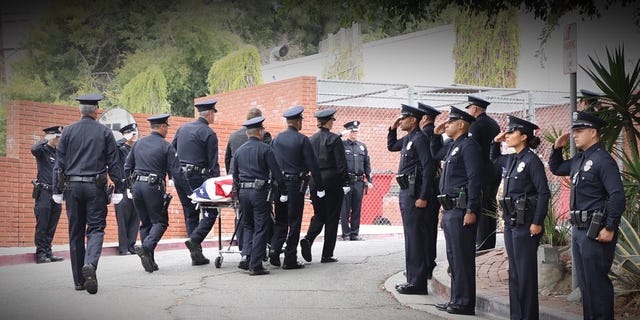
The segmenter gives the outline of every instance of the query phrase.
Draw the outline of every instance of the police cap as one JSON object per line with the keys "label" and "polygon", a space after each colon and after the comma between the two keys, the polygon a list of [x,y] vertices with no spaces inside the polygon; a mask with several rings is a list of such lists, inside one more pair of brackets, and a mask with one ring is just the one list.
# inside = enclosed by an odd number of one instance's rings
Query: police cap
{"label": "police cap", "polygon": [[401,111],[400,118],[410,117],[414,117],[417,119],[421,119],[425,114],[425,112],[420,109],[408,105],[402,104],[401,107]]}
{"label": "police cap", "polygon": [[168,124],[168,119],[170,116],[170,114],[158,114],[160,115],[155,115],[150,117],[147,119],[150,123],[151,124]]}
{"label": "police cap", "polygon": [[207,99],[201,100],[195,102],[195,106],[199,112],[210,110],[214,110],[214,114],[217,110],[215,106],[218,100],[211,98]]}
{"label": "police cap", "polygon": [[53,127],[44,128],[43,131],[44,133],[49,134],[61,134],[63,127],[64,126],[51,126]]}
{"label": "police cap", "polygon": [[475,105],[484,109],[486,109],[490,103],[490,102],[487,101],[479,97],[470,95],[468,96],[468,100],[469,104],[465,107],[468,108],[472,105]]}
{"label": "police cap", "polygon": [[333,117],[336,111],[335,109],[324,109],[326,110],[321,110],[316,112],[314,115],[317,119],[329,119],[336,120]]}
{"label": "police cap", "polygon": [[434,118],[440,114],[441,112],[429,105],[419,102],[418,103],[418,108],[422,110],[425,114]]}
{"label": "police cap", "polygon": [[573,122],[572,129],[587,128],[593,128],[599,130],[606,124],[605,121],[600,118],[594,114],[581,111],[577,111],[573,113]]}
{"label": "police cap", "polygon": [[289,108],[283,113],[283,117],[287,119],[294,119],[303,118],[302,113],[304,111],[304,107],[300,106],[293,106]]}
{"label": "police cap", "polygon": [[258,116],[251,119],[247,120],[242,125],[248,129],[255,128],[263,128],[263,121],[266,119],[262,116]]}
{"label": "police cap", "polygon": [[590,90],[584,89],[580,89],[581,96],[578,96],[578,98],[589,99],[596,99],[603,96],[603,94],[595,92]]}
{"label": "police cap", "polygon": [[506,132],[510,133],[515,131],[516,130],[517,130],[524,133],[533,133],[534,129],[535,130],[540,128],[535,124],[523,119],[514,116],[508,115],[509,121],[507,127]]}
{"label": "police cap", "polygon": [[135,123],[131,123],[127,125],[126,125],[119,129],[119,132],[122,134],[124,134],[136,131],[137,128],[137,124]]}
{"label": "police cap", "polygon": [[351,121],[344,124],[344,127],[349,130],[354,131],[358,131],[359,129],[360,121],[356,120],[352,121]]}
{"label": "police cap", "polygon": [[90,93],[92,94],[87,94],[76,97],[76,99],[80,104],[85,105],[98,105],[98,101],[102,100],[104,97],[100,94],[94,93]]}
{"label": "police cap", "polygon": [[471,123],[476,120],[475,119],[475,118],[466,112],[459,109],[451,105],[450,110],[448,117],[449,120],[462,120]]}

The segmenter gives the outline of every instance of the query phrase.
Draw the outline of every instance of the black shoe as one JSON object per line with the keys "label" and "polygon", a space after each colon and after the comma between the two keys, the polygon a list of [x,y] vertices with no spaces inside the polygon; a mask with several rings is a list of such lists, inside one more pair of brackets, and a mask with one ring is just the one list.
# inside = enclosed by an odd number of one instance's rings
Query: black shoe
{"label": "black shoe", "polygon": [[420,288],[416,286],[411,284],[408,284],[403,286],[399,286],[396,290],[399,294],[404,294],[428,295],[426,287],[424,288]]}
{"label": "black shoe", "polygon": [[310,262],[312,261],[311,248],[311,244],[309,240],[305,238],[304,238],[300,240],[301,251],[302,257],[303,257],[305,261]]}
{"label": "black shoe", "polygon": [[44,263],[48,263],[52,262],[51,259],[45,256],[39,256],[37,257],[36,258],[36,263],[39,264]]}
{"label": "black shoe", "polygon": [[401,287],[403,287],[409,285],[408,283],[399,283],[401,284],[396,284],[395,287],[395,289],[397,289]]}
{"label": "black shoe", "polygon": [[321,259],[321,263],[329,263],[338,262],[338,259],[334,257],[322,257]]}
{"label": "black shoe", "polygon": [[296,262],[291,264],[286,264],[288,263],[283,264],[282,269],[289,270],[296,269],[300,269],[304,268],[304,263],[297,261]]}
{"label": "black shoe", "polygon": [[47,253],[47,257],[52,261],[50,262],[57,262],[64,261],[64,258],[59,256],[56,256],[51,253],[49,253],[48,255]]}
{"label": "black shoe", "polygon": [[270,271],[266,269],[262,268],[264,269],[250,270],[249,269],[249,274],[253,276],[260,275],[266,275],[270,273]]}
{"label": "black shoe", "polygon": [[342,240],[345,241],[349,241],[350,239],[350,237],[348,236],[342,236]]}
{"label": "black shoe", "polygon": [[83,266],[81,271],[84,278],[85,279],[84,286],[87,292],[91,294],[96,294],[98,290],[98,284],[96,275],[95,268],[93,265],[89,264]]}
{"label": "black shoe", "polygon": [[119,252],[119,255],[122,256],[130,255],[132,254],[128,251],[121,252],[123,251]]}
{"label": "black shoe", "polygon": [[154,261],[152,261],[153,265],[153,269],[154,271],[158,271],[159,269],[158,264]]}
{"label": "black shoe", "polygon": [[440,311],[447,311],[448,307],[450,303],[448,302],[444,302],[446,303],[435,304],[436,309]]}
{"label": "black shoe", "polygon": [[281,266],[281,263],[280,258],[278,253],[277,253],[274,252],[269,254],[269,261],[271,265],[276,266]]}
{"label": "black shoe", "polygon": [[145,249],[141,246],[137,244],[134,248],[134,249],[137,255],[140,257],[142,265],[145,271],[151,273],[154,271],[153,261],[152,260],[149,253],[147,253]]}
{"label": "black shoe", "polygon": [[250,258],[250,256],[245,256],[247,257],[243,257],[241,261],[239,262],[238,267],[239,268],[243,270],[249,270]]}
{"label": "black shoe", "polygon": [[366,239],[357,235],[356,236],[352,236],[350,237],[350,241],[362,241]]}
{"label": "black shoe", "polygon": [[450,304],[447,309],[446,311],[451,314],[471,315],[475,315],[475,308],[471,307],[461,307]]}
{"label": "black shoe", "polygon": [[79,285],[75,285],[75,290],[78,291],[84,291],[85,289],[84,285],[80,284]]}
{"label": "black shoe", "polygon": [[192,256],[192,265],[194,266],[205,265],[210,263],[210,260],[207,258],[200,252],[201,253],[194,255],[196,256]]}

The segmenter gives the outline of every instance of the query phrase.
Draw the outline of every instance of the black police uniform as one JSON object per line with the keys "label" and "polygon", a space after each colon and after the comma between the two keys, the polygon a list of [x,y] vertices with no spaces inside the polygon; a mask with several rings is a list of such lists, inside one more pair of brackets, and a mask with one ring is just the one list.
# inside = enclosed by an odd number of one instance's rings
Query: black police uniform
{"label": "black police uniform", "polygon": [[[277,162],[284,175],[284,182],[289,200],[285,203],[276,201],[274,205],[275,211],[275,219],[271,243],[270,262],[275,265],[279,265],[279,255],[285,242],[283,268],[290,269],[296,269],[303,265],[297,261],[297,248],[300,235],[304,204],[304,197],[308,184],[310,172],[319,190],[324,190],[322,179],[314,151],[311,145],[309,138],[299,132],[296,128],[289,126],[286,130],[277,135],[272,142],[272,147]],[[304,108],[300,106],[295,106],[286,110],[282,116],[288,119],[301,119]]]}
{"label": "black police uniform", "polygon": [[[426,208],[419,208],[415,206],[416,199],[420,199],[429,201],[432,197],[435,172],[435,168],[429,151],[428,140],[417,125],[412,131],[407,133],[402,139],[401,148],[397,143],[397,129],[389,129],[387,137],[387,146],[389,151],[395,152],[401,151],[397,179],[400,186],[399,201],[403,224],[405,243],[405,259],[407,283],[396,286],[397,291],[404,294],[427,294],[428,265],[425,244],[427,238]],[[419,109],[406,105],[402,105],[401,117],[414,117],[419,121],[425,113]]]}
{"label": "black police uniform", "polygon": [[[309,139],[317,158],[326,194],[322,199],[317,196],[317,191],[321,190],[312,178],[310,185],[310,196],[314,210],[307,233],[301,243],[303,251],[310,253],[310,248],[316,238],[324,227],[324,241],[321,259],[321,263],[338,261],[333,257],[337,236],[337,231],[344,192],[342,188],[349,185],[344,145],[339,135],[331,132],[326,128],[322,127]],[[316,112],[315,117],[319,119],[333,118],[335,109],[327,109]],[[308,258],[312,257],[309,253]]]}
{"label": "black police uniform", "polygon": [[[347,139],[343,140],[351,190],[345,195],[341,211],[340,219],[342,230],[342,236],[344,240],[360,240],[359,231],[363,196],[365,188],[365,177],[367,182],[372,183],[370,159],[366,145],[358,140],[354,141]],[[345,124],[344,127],[349,130],[358,130],[360,122],[356,120]]]}
{"label": "black police uniform", "polygon": [[[277,181],[277,185],[284,185],[283,175],[276,161],[273,151],[270,146],[253,137],[249,137],[246,143],[239,147],[233,158],[233,180],[238,189],[238,196],[242,213],[243,235],[244,242],[242,252],[242,256],[249,257],[249,270],[252,275],[257,275],[267,273],[262,264],[265,254],[269,221],[271,217],[271,201],[268,197],[271,188],[270,183],[272,179]],[[247,129],[256,128],[261,128],[265,117],[260,116],[246,121],[244,125]],[[286,188],[280,191],[286,196]]]}
{"label": "black police uniform", "polygon": [[[445,237],[447,258],[451,271],[451,298],[445,309],[451,313],[474,314],[476,295],[475,238],[477,230],[477,224],[463,225],[464,217],[466,213],[473,213],[478,217],[481,210],[482,166],[482,152],[479,144],[465,133],[449,144],[449,148],[444,159],[444,164],[439,186],[441,196],[445,195],[449,202],[453,202],[454,206],[449,208],[443,205],[443,215],[441,224]],[[449,115],[449,120],[455,120],[460,119],[470,123],[475,119],[465,112],[452,106]]]}
{"label": "black police uniform", "polygon": [[[503,171],[503,194],[500,201],[503,208],[503,218],[505,222],[504,239],[509,261],[509,296],[510,314],[512,319],[539,319],[537,249],[543,232],[531,237],[530,228],[532,224],[543,226],[547,214],[550,195],[548,183],[543,163],[537,155],[527,146],[518,153],[500,155],[500,143],[492,143],[490,160]],[[538,126],[525,120],[510,116],[507,132],[519,131],[533,138],[533,133]]]}
{"label": "black police uniform", "polygon": [[[570,211],[571,209],[573,265],[577,273],[579,286],[582,294],[583,308],[583,315],[585,319],[614,319],[614,294],[612,282],[608,276],[613,260],[618,234],[617,230],[621,216],[625,209],[626,201],[619,169],[615,161],[599,142],[571,158],[563,161],[562,149],[553,149],[549,159],[549,168],[554,175],[571,177],[571,190]],[[604,212],[606,216],[601,226],[615,232],[613,240],[607,244],[587,237],[587,229],[595,212]],[[605,125],[604,121],[594,115],[584,112],[575,112],[572,129],[587,128],[594,128],[598,130]]]}
{"label": "black police uniform", "polygon": [[[36,221],[34,241],[36,248],[36,263],[44,263],[54,261],[61,261],[62,257],[53,256],[52,251],[52,243],[61,213],[61,205],[56,203],[52,199],[52,184],[53,170],[56,159],[56,149],[48,144],[48,140],[42,140],[35,144],[31,148],[31,153],[35,157],[37,165],[37,179],[35,180],[33,197],[35,202],[34,207],[34,212]],[[42,129],[47,134],[57,135],[61,134],[62,127],[59,126]]]}
{"label": "black police uniform", "polygon": [[[440,205],[436,198],[439,193],[438,184],[440,176],[440,160],[442,159],[437,160],[431,155],[434,168],[434,178],[432,184],[433,191],[431,198],[427,200],[426,215],[424,221],[426,225],[426,238],[423,246],[426,251],[427,263],[426,271],[428,280],[432,278],[433,269],[436,267],[437,249],[438,222],[440,209]],[[428,152],[431,154],[430,147],[432,139],[442,141],[442,137],[434,135],[435,124],[432,122],[423,127],[422,130],[427,139]],[[431,106],[418,102],[418,108],[428,115],[435,119],[441,112]]]}
{"label": "black police uniform", "polygon": [[[477,213],[477,227],[476,244],[477,250],[482,250],[494,248],[496,241],[496,233],[497,221],[496,217],[497,207],[496,197],[500,182],[500,173],[489,159],[490,147],[496,135],[500,134],[500,128],[496,121],[485,113],[481,113],[471,125],[469,129],[469,136],[477,141],[482,150],[482,156],[481,160],[484,165],[482,172],[484,183],[482,187],[482,211]],[[480,98],[472,96],[467,96],[470,103],[467,108],[472,105],[476,105],[484,109],[491,103]]]}
{"label": "black police uniform", "polygon": [[[165,179],[167,175],[174,180],[176,187],[189,191],[190,187],[186,178],[180,168],[179,161],[175,155],[175,148],[159,133],[153,130],[150,135],[143,137],[135,143],[125,162],[125,170],[132,182],[131,190],[133,198],[133,203],[140,220],[140,228],[141,246],[135,246],[136,252],[140,257],[145,271],[150,272],[157,270],[154,258],[154,250],[165,232],[169,224],[167,207],[164,202],[166,189]],[[147,118],[151,124],[167,123],[169,117],[168,113]]]}
{"label": "black police uniform", "polygon": [[[121,202],[115,205],[116,219],[118,227],[118,249],[120,255],[124,255],[134,253],[134,248],[138,235],[138,231],[140,227],[140,220],[134,208],[133,201],[126,196],[124,196]],[[131,146],[126,143],[127,139],[123,138],[117,141],[117,144],[119,152],[119,159],[123,164],[131,150]],[[119,131],[123,134],[134,132],[138,129],[136,123],[131,123],[121,128]]]}
{"label": "black police uniform", "polygon": [[[220,176],[220,170],[218,162],[218,141],[216,133],[211,129],[206,119],[201,117],[180,127],[177,131],[172,142],[173,147],[177,150],[178,157],[183,170],[186,174],[191,189],[197,188],[207,179]],[[189,239],[185,243],[191,252],[193,265],[206,264],[210,262],[202,255],[201,244],[213,227],[218,213],[217,209],[208,210],[204,212],[201,219],[198,211],[188,196],[192,193],[177,186],[177,190],[184,212],[187,231]],[[210,99],[196,103],[196,108],[200,111],[212,110],[218,112],[215,108],[216,100]]]}
{"label": "black police uniform", "polygon": [[[70,257],[74,281],[77,289],[85,288],[88,292],[93,294],[97,292],[97,281],[95,273],[102,250],[106,220],[108,199],[106,190],[107,186],[107,171],[115,187],[115,193],[123,193],[123,169],[118,158],[118,153],[115,139],[110,129],[98,122],[90,116],[82,116],[81,120],[66,127],[63,131],[56,149],[57,158],[53,178],[54,194],[59,194],[64,191],[69,228]],[[97,105],[98,101],[102,99],[102,95],[90,94],[76,98],[83,105]],[[61,180],[66,180],[67,188],[60,188]],[[85,250],[85,236],[87,240],[87,245]]]}

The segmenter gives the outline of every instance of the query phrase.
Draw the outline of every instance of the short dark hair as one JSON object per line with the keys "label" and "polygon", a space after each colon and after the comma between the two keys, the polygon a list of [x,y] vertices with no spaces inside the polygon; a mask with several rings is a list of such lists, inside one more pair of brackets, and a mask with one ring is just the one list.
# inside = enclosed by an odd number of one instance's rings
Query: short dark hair
{"label": "short dark hair", "polygon": [[159,129],[163,123],[152,123],[151,125],[150,123],[150,128],[153,129]]}
{"label": "short dark hair", "polygon": [[249,109],[247,113],[247,120],[252,119],[259,116],[262,116],[262,111],[259,109],[254,107],[254,108]]}

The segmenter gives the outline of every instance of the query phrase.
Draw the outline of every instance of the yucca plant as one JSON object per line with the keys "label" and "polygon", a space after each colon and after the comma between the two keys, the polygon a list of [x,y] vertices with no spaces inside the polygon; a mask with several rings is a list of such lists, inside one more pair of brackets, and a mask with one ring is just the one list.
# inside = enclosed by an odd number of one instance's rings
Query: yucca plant
{"label": "yucca plant", "polygon": [[612,268],[610,274],[613,278],[628,284],[630,289],[617,292],[620,294],[636,292],[640,292],[640,236],[626,218],[622,217],[619,228],[619,234],[614,257],[614,268]]}

